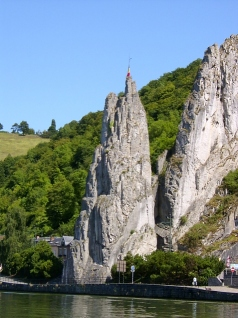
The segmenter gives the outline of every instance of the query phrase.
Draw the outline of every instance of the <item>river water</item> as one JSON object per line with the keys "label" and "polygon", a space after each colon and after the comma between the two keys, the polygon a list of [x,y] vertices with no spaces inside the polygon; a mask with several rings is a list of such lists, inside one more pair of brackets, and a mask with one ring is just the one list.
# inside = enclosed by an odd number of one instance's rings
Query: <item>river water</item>
{"label": "river water", "polygon": [[123,317],[136,318],[158,317],[165,318],[169,317],[178,318],[186,317],[193,318],[208,318],[217,317],[222,318],[227,317],[228,318],[238,317],[238,303],[209,302],[197,301],[180,301],[160,299],[144,299],[134,298],[108,297],[77,295],[47,294],[27,293],[0,292],[0,317],[3,318],[67,318],[125,318]]}

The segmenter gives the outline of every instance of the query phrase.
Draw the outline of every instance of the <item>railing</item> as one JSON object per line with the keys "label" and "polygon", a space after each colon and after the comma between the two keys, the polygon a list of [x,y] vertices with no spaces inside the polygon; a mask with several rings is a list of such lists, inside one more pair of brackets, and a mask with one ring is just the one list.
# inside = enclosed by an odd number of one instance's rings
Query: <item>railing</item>
{"label": "railing", "polygon": [[27,282],[22,279],[14,277],[8,276],[6,276],[0,275],[0,282],[3,282],[17,284],[15,283],[20,284],[27,284]]}
{"label": "railing", "polygon": [[32,278],[34,279],[23,279],[15,277],[0,275],[0,283],[2,282],[14,284],[33,284],[40,285],[38,284],[61,285],[72,285],[83,284],[81,285],[88,284],[103,284],[107,281],[107,277],[82,277],[81,280],[76,282],[74,279],[68,279],[63,281],[60,277],[50,280]]}

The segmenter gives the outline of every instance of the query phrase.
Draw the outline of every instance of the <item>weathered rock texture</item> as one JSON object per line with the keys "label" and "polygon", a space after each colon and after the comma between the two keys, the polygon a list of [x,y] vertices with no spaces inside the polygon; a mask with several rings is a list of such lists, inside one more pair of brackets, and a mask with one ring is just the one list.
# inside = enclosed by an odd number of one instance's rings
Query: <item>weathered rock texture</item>
{"label": "weathered rock texture", "polygon": [[[204,211],[205,204],[212,198],[215,193],[216,188],[228,172],[238,167],[238,88],[238,36],[230,36],[220,48],[216,45],[209,47],[206,52],[199,72],[196,79],[191,95],[186,102],[176,142],[176,146],[175,155],[171,158],[169,166],[166,173],[164,196],[160,195],[161,199],[160,206],[160,213],[164,209],[173,215],[173,241],[182,236],[187,229],[197,222]],[[180,220],[182,216],[186,216],[188,220],[186,226],[180,227]]]}
{"label": "weathered rock texture", "polygon": [[127,76],[126,80],[125,97],[119,98],[111,92],[106,99],[102,126],[101,145],[96,149],[87,180],[86,191],[86,196],[83,200],[80,216],[76,223],[75,238],[71,253],[71,258],[65,262],[63,281],[72,278],[76,281],[85,280],[92,276],[103,277],[110,275],[110,270],[120,257],[124,257],[129,251],[133,254],[147,254],[156,249],[156,235],[154,229],[154,200],[151,185],[151,172],[148,131],[145,111],[140,101],[136,86],[131,77]]}

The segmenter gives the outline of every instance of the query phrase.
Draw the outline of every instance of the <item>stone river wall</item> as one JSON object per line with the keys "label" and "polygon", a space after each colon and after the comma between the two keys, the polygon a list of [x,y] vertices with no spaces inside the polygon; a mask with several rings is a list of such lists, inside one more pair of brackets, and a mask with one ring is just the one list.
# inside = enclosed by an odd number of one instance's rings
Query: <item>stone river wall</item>
{"label": "stone river wall", "polygon": [[90,284],[82,285],[76,284],[72,285],[54,284],[18,284],[2,282],[0,284],[0,291],[32,292],[72,294],[87,295],[113,296],[126,297],[149,298],[158,298],[175,299],[192,300],[215,301],[226,301],[233,302],[238,301],[238,294],[235,290],[234,292],[215,291],[210,288],[205,289],[201,287],[171,286],[147,284]]}

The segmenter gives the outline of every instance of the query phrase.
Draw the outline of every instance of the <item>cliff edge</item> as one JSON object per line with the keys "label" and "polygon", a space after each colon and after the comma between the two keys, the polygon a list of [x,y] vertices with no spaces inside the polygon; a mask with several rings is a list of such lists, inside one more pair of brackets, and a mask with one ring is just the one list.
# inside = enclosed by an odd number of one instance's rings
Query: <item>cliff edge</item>
{"label": "cliff edge", "polygon": [[[225,40],[224,44],[219,47],[216,45],[209,47],[206,52],[196,79],[190,96],[185,104],[182,119],[176,141],[176,147],[174,155],[171,158],[166,172],[164,188],[160,190],[160,215],[162,215],[162,209],[167,211],[167,213],[172,215],[173,221],[173,243],[176,244],[177,240],[193,225],[198,222],[201,216],[204,212],[205,205],[214,195],[217,187],[228,172],[238,168],[238,54],[238,36],[232,35],[230,38]],[[182,216],[186,217],[187,222],[185,226],[181,227],[180,224]]]}

